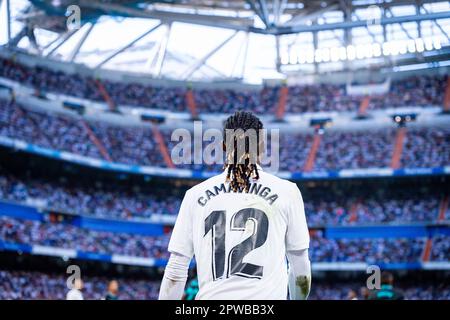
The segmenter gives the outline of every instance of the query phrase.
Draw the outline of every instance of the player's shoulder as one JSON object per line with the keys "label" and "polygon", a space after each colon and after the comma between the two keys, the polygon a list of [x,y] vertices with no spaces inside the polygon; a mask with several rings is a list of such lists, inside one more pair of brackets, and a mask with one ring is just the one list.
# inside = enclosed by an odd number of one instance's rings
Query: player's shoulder
{"label": "player's shoulder", "polygon": [[211,177],[196,185],[192,187],[186,191],[186,197],[195,197],[197,194],[202,193],[206,190],[212,186],[218,185],[224,183],[225,183],[225,175],[222,173],[219,174]]}
{"label": "player's shoulder", "polygon": [[296,183],[290,181],[286,179],[284,179],[269,172],[263,171],[261,172],[260,173],[260,178],[269,184],[273,186],[278,188],[283,189],[284,192],[291,193],[295,193],[293,194],[299,193],[299,189]]}

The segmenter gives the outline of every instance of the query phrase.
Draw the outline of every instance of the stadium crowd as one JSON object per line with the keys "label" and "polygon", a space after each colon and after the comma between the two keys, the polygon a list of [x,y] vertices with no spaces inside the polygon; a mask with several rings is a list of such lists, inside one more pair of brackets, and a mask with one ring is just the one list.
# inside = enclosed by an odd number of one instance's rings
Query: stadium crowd
{"label": "stadium crowd", "polygon": [[425,244],[425,238],[410,239],[396,238],[353,239],[333,239],[325,238],[322,231],[317,230],[312,233],[310,247],[311,260],[314,262],[366,262],[370,264],[377,263],[415,262],[419,261]]}
{"label": "stadium crowd", "polygon": [[[15,103],[0,100],[0,135],[21,140],[52,149],[67,151],[95,158],[104,158],[93,141],[86,126],[90,128],[114,162],[136,165],[166,166],[150,127],[126,127],[97,122],[84,122],[84,120],[61,115],[47,114],[29,110]],[[395,129],[386,130],[343,132],[325,132],[322,137],[315,160],[314,170],[332,170],[353,168],[389,167],[395,139]],[[436,167],[450,164],[450,129],[435,128],[415,128],[408,131],[401,162],[403,167]],[[280,140],[280,170],[293,172],[302,170],[306,160],[312,139],[311,135],[288,132],[282,132]],[[179,167],[201,170],[220,170],[220,166],[195,165],[187,164]],[[170,141],[171,131],[167,128],[160,128],[170,151],[176,142]]]}
{"label": "stadium crowd", "polygon": [[2,216],[0,219],[0,239],[6,242],[34,245],[38,245],[69,249],[75,249],[81,251],[105,254],[115,254],[139,257],[168,258],[167,245],[168,247],[169,236],[153,237],[127,233],[122,233],[99,231],[84,228],[80,228],[70,224],[54,222],[44,222],[20,219]]}
{"label": "stadium crowd", "polygon": [[429,164],[434,167],[442,166],[446,166],[450,164],[450,133],[449,131],[426,128],[415,128],[407,131],[406,138],[401,159],[401,165],[405,167],[423,167],[423,164]]}
{"label": "stadium crowd", "polygon": [[305,210],[309,225],[345,225],[387,223],[429,222],[438,220],[440,202],[444,196],[439,190],[430,190],[426,188],[419,189],[407,188],[366,189],[358,190],[356,186],[354,189],[338,190],[327,192],[320,188],[318,190],[310,189],[303,189],[303,195],[305,202]]}
{"label": "stadium crowd", "polygon": [[[36,272],[0,270],[0,300],[15,300],[19,299],[34,300],[38,299],[53,300],[64,300],[68,291],[65,275]],[[346,300],[353,299],[364,300],[367,294],[365,288],[358,282],[325,284],[317,281],[312,287],[309,300]],[[160,285],[159,281],[151,281],[147,279],[118,279],[119,287],[118,300],[153,300],[157,299]],[[407,300],[414,300],[418,299],[423,300],[450,300],[450,288],[444,284],[437,286],[427,283],[404,283],[400,282],[397,287],[401,290]],[[82,277],[84,286],[82,292],[84,300],[99,300],[104,298],[107,291],[107,284],[109,279],[102,277]],[[349,295],[353,292],[357,293],[354,295]]]}
{"label": "stadium crowd", "polygon": [[385,95],[381,95],[375,96],[370,99],[369,109],[378,109],[393,108],[405,106],[410,106],[414,107],[421,106],[437,106],[442,105],[447,81],[447,76],[419,76],[415,75],[398,81],[392,81],[389,92]]}
{"label": "stadium crowd", "polygon": [[[315,282],[311,289],[309,300],[365,300],[370,291],[359,282],[334,282],[331,284],[320,283]],[[415,283],[408,281],[405,283],[400,283],[394,287],[397,288],[403,293],[405,300],[450,300],[450,287],[446,284],[437,285],[430,283]]]}
{"label": "stadium crowd", "polygon": [[438,235],[434,237],[433,238],[433,243],[430,258],[430,260],[435,261],[449,262],[450,260],[450,238],[447,234],[447,236],[443,235]]}
{"label": "stadium crowd", "polygon": [[38,204],[43,207],[57,211],[80,214],[112,219],[126,219],[135,218],[144,219],[156,214],[174,215],[178,214],[178,210],[181,203],[181,195],[171,194],[170,190],[153,188],[151,192],[145,192],[136,187],[131,189],[95,183],[91,185],[81,184],[63,179],[58,182],[50,182],[38,179],[30,179],[20,178],[4,173],[0,177],[0,199],[27,204]]}
{"label": "stadium crowd", "polygon": [[[169,239],[169,234],[160,237],[137,235],[137,234],[100,231],[77,227],[69,223],[26,220],[2,216],[0,220],[0,240],[11,243],[48,246],[53,247],[71,249],[88,252],[107,254],[115,254],[140,257],[163,258],[168,258],[167,246]],[[421,258],[425,244],[426,238],[416,238],[410,239],[400,238],[348,239],[334,239],[326,238],[321,230],[311,230],[310,254],[312,262],[356,262],[377,263],[418,262]],[[448,244],[448,237],[438,236],[433,239],[431,261],[448,261],[450,257],[450,250]]]}
{"label": "stadium crowd", "polygon": [[389,167],[392,153],[393,143],[395,139],[395,129],[387,129],[377,131],[335,132],[326,133],[322,136],[322,140],[316,157],[315,166],[316,169],[325,169],[330,170],[380,167]]}
{"label": "stadium crowd", "polygon": [[[67,275],[54,274],[50,274],[39,272],[35,272],[0,270],[0,300],[65,300],[68,291],[67,284]],[[119,291],[118,298],[121,300],[156,300],[159,292],[160,281],[126,279],[119,279]],[[83,284],[82,294],[85,300],[103,300],[107,292],[108,279],[104,277],[88,277],[82,276]]]}
{"label": "stadium crowd", "polygon": [[[95,78],[78,74],[69,74],[46,67],[24,65],[11,60],[0,58],[0,77],[8,78],[34,88],[42,92],[53,92],[101,102],[103,98],[97,87]],[[275,110],[278,99],[278,87],[265,87],[259,90],[225,89],[194,89],[194,97],[196,101],[198,111],[208,113],[230,113],[240,109],[252,110],[257,113],[271,113]],[[413,76],[405,79],[393,80],[389,91],[386,95],[372,97],[369,108],[377,109],[407,106],[434,106],[442,104],[444,96],[446,81],[446,76]],[[104,87],[116,104],[175,111],[188,111],[185,99],[186,88],[154,86],[138,83],[121,83],[101,79]],[[296,113],[326,111],[354,111],[358,110],[362,97],[347,95],[345,85],[323,84],[313,85],[290,86],[286,109],[287,113]]]}
{"label": "stadium crowd", "polygon": [[[96,182],[88,184],[64,178],[57,180],[19,176],[0,168],[0,200],[5,200],[47,208],[55,211],[93,216],[112,219],[144,219],[149,218],[153,215],[177,215],[181,203],[182,192],[168,188],[161,188],[143,189],[137,186],[130,188]],[[432,190],[425,188],[415,190],[396,188],[373,190],[357,190],[356,186],[351,197],[340,195],[346,190],[335,190],[331,192],[324,192],[322,188],[315,189],[307,188],[303,189],[303,196],[305,200],[305,211],[310,226],[389,223],[432,222],[438,219],[440,202],[444,195],[442,191]]]}

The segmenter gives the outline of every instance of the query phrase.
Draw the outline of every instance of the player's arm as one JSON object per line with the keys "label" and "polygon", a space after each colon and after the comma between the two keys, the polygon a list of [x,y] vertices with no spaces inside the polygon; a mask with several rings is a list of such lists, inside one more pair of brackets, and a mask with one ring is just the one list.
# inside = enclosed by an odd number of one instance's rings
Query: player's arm
{"label": "player's arm", "polygon": [[289,263],[289,291],[291,300],[306,300],[309,296],[311,285],[311,266],[308,254],[308,249],[304,249],[302,250],[295,250],[287,252],[287,256]]}
{"label": "player's arm", "polygon": [[183,296],[184,290],[188,275],[188,270],[191,258],[181,255],[177,253],[171,253],[168,263],[166,267],[161,285],[159,296],[159,300],[180,300]]}
{"label": "player's arm", "polygon": [[183,200],[180,209],[171,237],[168,248],[168,250],[171,254],[167,265],[165,271],[160,290],[159,297],[160,300],[179,300],[182,298],[187,278],[190,261],[193,256],[192,211],[190,207],[192,203],[189,190]]}
{"label": "player's arm", "polygon": [[311,283],[311,266],[308,255],[309,241],[309,233],[306,220],[303,200],[300,191],[296,185],[292,185],[290,201],[287,208],[287,222],[286,245],[286,252],[289,262],[289,285],[290,299],[301,300],[307,299],[310,291]]}

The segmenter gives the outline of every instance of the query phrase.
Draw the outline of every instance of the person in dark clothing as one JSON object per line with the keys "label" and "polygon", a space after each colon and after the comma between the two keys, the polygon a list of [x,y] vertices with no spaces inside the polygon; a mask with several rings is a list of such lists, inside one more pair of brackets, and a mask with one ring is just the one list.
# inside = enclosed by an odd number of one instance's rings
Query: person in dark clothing
{"label": "person in dark clothing", "polygon": [[185,291],[185,300],[195,300],[195,297],[199,291],[198,280],[197,278],[193,278],[189,283]]}
{"label": "person in dark clothing", "polygon": [[370,300],[403,300],[404,296],[402,292],[398,290],[394,289],[393,285],[394,283],[394,277],[392,273],[385,271],[381,274],[381,289],[371,291],[368,298]]}
{"label": "person in dark clothing", "polygon": [[108,287],[108,291],[105,297],[105,300],[118,300],[118,296],[119,286],[118,282],[115,280],[113,280],[109,282]]}

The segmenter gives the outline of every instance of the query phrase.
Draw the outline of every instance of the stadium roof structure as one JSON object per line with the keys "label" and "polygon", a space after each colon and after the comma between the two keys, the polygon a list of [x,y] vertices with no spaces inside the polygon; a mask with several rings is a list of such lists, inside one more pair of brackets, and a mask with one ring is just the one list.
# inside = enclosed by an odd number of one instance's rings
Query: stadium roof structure
{"label": "stadium roof structure", "polygon": [[434,67],[448,64],[450,60],[450,5],[448,1],[406,0],[389,1],[377,0],[314,0],[302,1],[280,0],[177,0],[155,1],[123,0],[0,0],[1,8],[0,30],[6,30],[0,42],[13,49],[19,49],[48,58],[85,64],[93,68],[105,68],[139,72],[153,77],[191,81],[198,80],[230,80],[258,82],[264,79],[278,79],[314,74],[372,68],[377,69],[404,66]]}

